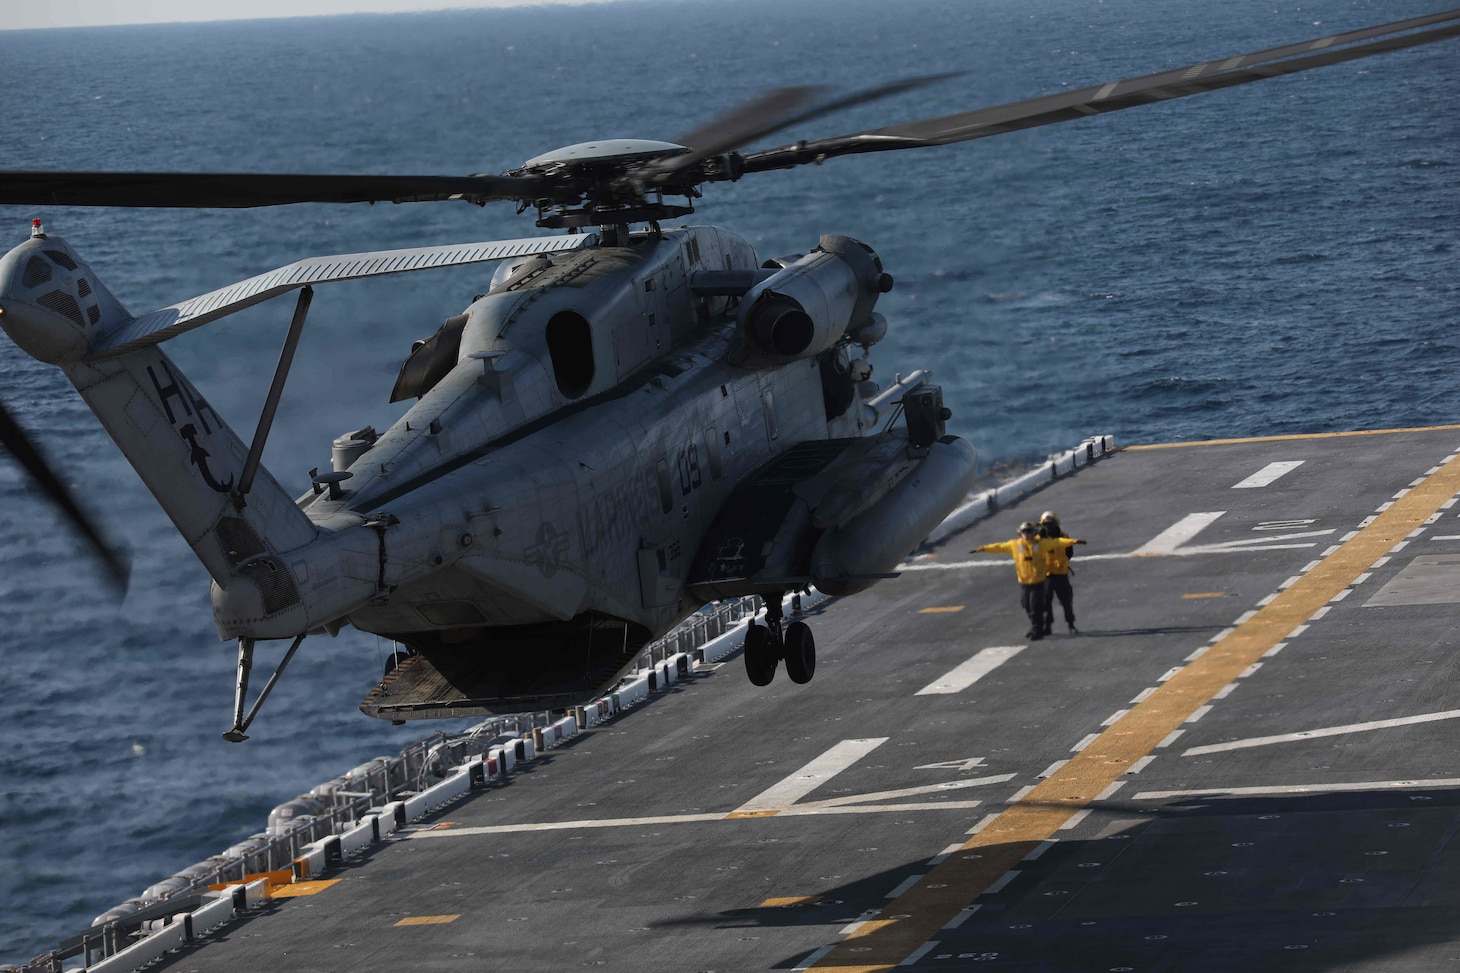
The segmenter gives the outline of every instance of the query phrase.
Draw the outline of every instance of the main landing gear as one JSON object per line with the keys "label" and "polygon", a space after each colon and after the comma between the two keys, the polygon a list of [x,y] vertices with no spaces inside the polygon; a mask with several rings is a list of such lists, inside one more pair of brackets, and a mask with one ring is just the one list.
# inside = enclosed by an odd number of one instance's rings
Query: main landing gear
{"label": "main landing gear", "polygon": [[245,717],[243,711],[253,659],[255,642],[254,638],[240,637],[234,716],[233,726],[221,735],[224,740],[238,744],[248,739],[245,732],[255,717],[304,639],[306,634],[301,634],[296,637]]}
{"label": "main landing gear", "polygon": [[815,642],[810,628],[805,622],[795,621],[783,629],[782,596],[776,595],[765,599],[766,609],[766,625],[758,625],[752,619],[747,626],[744,647],[744,659],[749,680],[756,686],[767,686],[773,680],[779,661],[784,659],[787,673],[794,683],[803,684],[812,680],[815,669]]}

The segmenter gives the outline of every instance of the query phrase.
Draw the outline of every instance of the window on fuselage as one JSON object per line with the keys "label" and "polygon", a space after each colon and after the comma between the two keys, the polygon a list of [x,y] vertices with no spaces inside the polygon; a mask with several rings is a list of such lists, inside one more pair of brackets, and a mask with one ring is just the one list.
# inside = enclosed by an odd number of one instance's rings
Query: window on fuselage
{"label": "window on fuselage", "polygon": [[595,375],[591,330],[586,319],[575,311],[562,311],[553,315],[546,326],[546,339],[557,384],[562,394],[569,398],[579,398],[590,386]]}

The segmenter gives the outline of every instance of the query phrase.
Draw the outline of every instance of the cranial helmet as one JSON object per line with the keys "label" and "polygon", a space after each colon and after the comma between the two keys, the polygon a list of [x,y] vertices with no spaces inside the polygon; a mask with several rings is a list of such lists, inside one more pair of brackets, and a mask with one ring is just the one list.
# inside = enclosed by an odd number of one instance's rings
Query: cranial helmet
{"label": "cranial helmet", "polygon": [[1048,522],[1058,522],[1059,518],[1055,512],[1047,510],[1041,514],[1040,521],[1041,523]]}
{"label": "cranial helmet", "polygon": [[1033,532],[1037,532],[1038,527],[1033,521],[1024,521],[1019,528],[1020,533]]}

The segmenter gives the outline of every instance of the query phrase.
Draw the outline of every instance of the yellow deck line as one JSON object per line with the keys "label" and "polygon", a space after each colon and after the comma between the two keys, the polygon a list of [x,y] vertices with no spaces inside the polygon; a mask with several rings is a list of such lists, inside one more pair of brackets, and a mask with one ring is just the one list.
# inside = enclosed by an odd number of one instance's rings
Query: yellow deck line
{"label": "yellow deck line", "polygon": [[1372,522],[1197,659],[1180,670],[1039,785],[1009,807],[905,893],[890,903],[809,969],[861,973],[890,970],[928,940],[980,894],[1116,781],[1216,694],[1302,624],[1460,491],[1460,462],[1450,461],[1394,502]]}
{"label": "yellow deck line", "polygon": [[270,898],[286,898],[313,895],[325,890],[340,882],[342,879],[327,879],[323,880],[311,880],[298,882],[271,888]]}
{"label": "yellow deck line", "polygon": [[421,916],[409,916],[401,919],[393,925],[397,927],[448,924],[460,918],[462,914],[451,914],[449,915]]}
{"label": "yellow deck line", "polygon": [[777,897],[768,898],[759,904],[758,908],[781,908],[793,906],[814,904],[820,900],[821,895],[805,895],[801,896]]}
{"label": "yellow deck line", "polygon": [[1439,426],[1301,434],[1291,434],[1254,437],[1187,441],[1155,444],[1141,444],[1122,447],[1122,451],[1136,451],[1232,444],[1308,440],[1363,436],[1460,430],[1460,425],[1437,425]]}

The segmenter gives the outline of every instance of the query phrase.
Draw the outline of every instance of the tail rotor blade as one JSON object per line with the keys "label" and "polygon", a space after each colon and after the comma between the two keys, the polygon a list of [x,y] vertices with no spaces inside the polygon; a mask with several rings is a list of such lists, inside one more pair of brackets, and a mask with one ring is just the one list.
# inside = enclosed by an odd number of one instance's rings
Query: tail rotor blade
{"label": "tail rotor blade", "polygon": [[35,482],[64,514],[73,527],[87,540],[95,555],[105,568],[109,578],[121,592],[126,590],[130,570],[129,559],[122,553],[108,545],[90,518],[75,501],[70,492],[41,455],[23,429],[0,403],[0,443],[20,461]]}

